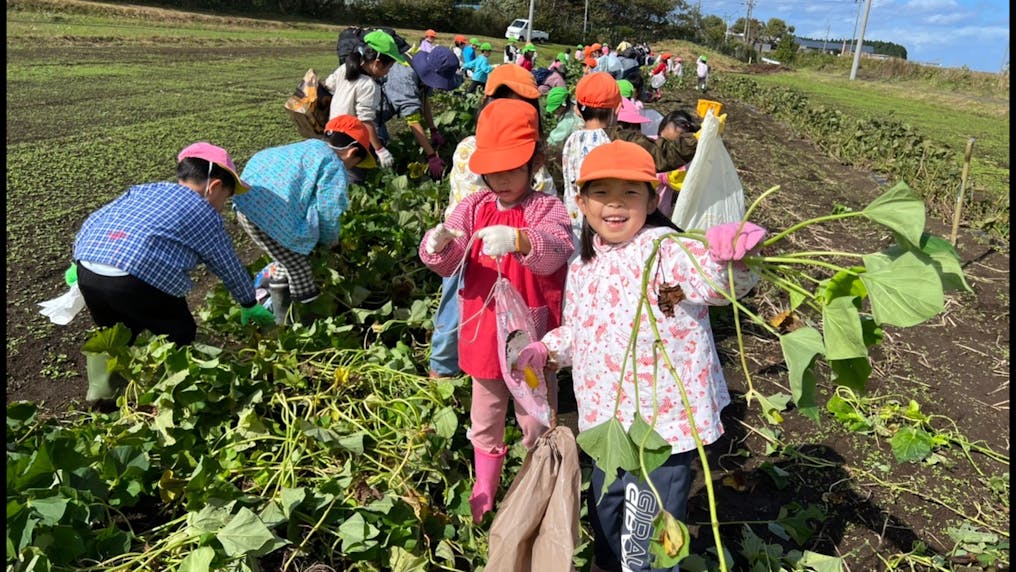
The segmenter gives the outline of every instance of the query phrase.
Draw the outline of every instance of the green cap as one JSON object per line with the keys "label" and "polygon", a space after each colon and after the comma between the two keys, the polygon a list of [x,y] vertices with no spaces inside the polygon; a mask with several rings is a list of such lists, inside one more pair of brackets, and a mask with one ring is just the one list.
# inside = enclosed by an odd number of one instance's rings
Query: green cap
{"label": "green cap", "polygon": [[546,103],[545,108],[547,113],[551,113],[566,105],[568,98],[568,89],[564,87],[558,86],[549,90],[546,97]]}
{"label": "green cap", "polygon": [[577,44],[577,48],[579,49],[583,49],[585,47],[581,44]]}
{"label": "green cap", "polygon": [[535,52],[536,50],[535,46],[531,44],[527,44],[527,45],[523,47],[522,51],[523,53],[528,52]]}
{"label": "green cap", "polygon": [[475,46],[479,46],[480,44],[479,40],[478,39],[474,37],[475,38],[470,38],[469,43],[470,44]]}
{"label": "green cap", "polygon": [[374,30],[363,37],[363,42],[379,53],[388,56],[401,63],[405,63],[405,59],[399,51],[395,40],[388,34],[381,30]]}
{"label": "green cap", "polygon": [[483,51],[491,51],[492,47],[490,43],[488,42],[483,42],[480,46],[480,50]]}
{"label": "green cap", "polygon": [[564,52],[560,52],[559,54],[558,52],[556,59],[562,63],[566,63],[568,56]]}
{"label": "green cap", "polygon": [[618,80],[617,82],[620,93],[622,97],[627,98],[631,98],[634,93],[634,86],[630,81],[626,80]]}
{"label": "green cap", "polygon": [[509,37],[508,39],[508,43],[511,44],[516,42],[514,41],[516,41],[514,37]]}
{"label": "green cap", "polygon": [[700,55],[700,59],[701,61],[706,62],[707,60],[706,56],[704,55]]}

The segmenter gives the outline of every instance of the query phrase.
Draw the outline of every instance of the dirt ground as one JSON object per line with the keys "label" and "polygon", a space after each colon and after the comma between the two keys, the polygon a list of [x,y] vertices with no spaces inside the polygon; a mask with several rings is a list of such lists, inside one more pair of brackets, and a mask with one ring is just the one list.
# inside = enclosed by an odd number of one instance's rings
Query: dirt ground
{"label": "dirt ground", "polygon": [[[1003,510],[1008,525],[1008,504],[1001,508],[977,469],[989,475],[1008,471],[974,453],[974,466],[955,450],[945,454],[951,462],[937,465],[891,463],[883,472],[872,468],[887,458],[888,444],[876,436],[860,437],[837,426],[827,415],[820,425],[789,412],[780,428],[784,442],[794,444],[802,456],[765,456],[758,405],[745,403],[746,380],[740,370],[731,328],[716,330],[735,402],[725,411],[727,435],[711,449],[710,464],[716,492],[724,536],[739,539],[741,522],[773,520],[786,503],[817,504],[829,512],[817,534],[806,543],[810,550],[845,557],[851,570],[886,570],[884,555],[910,552],[918,540],[929,546],[929,553],[946,554],[953,546],[943,529]],[[957,248],[974,294],[949,294],[946,313],[926,324],[905,330],[888,329],[869,386],[869,396],[918,402],[923,413],[941,416],[940,430],[952,430],[1007,456],[1009,449],[1009,246],[994,244],[982,234],[961,226]],[[830,213],[836,205],[860,210],[887,187],[874,174],[840,164],[771,118],[750,107],[709,94],[724,103],[729,120],[723,137],[750,201],[775,184],[782,188],[763,203],[753,220],[772,230],[812,216]],[[39,300],[60,294],[59,278],[8,266],[23,282],[8,282],[7,402],[32,399],[56,414],[78,404],[85,395],[84,360],[80,350],[92,321],[84,313],[68,326],[53,326],[30,305],[15,305],[23,284],[40,284]],[[777,341],[749,331],[747,353],[753,386],[766,395],[784,390],[786,373]],[[867,224],[845,224],[801,234],[808,246],[870,253],[888,244],[887,234]],[[708,506],[700,469],[688,518],[699,549],[711,547]],[[679,90],[650,106],[664,113],[679,106],[694,111],[697,92]],[[755,296],[748,302],[768,318],[785,308],[786,301]],[[779,489],[761,468],[768,461],[790,472],[789,485]],[[213,281],[207,276],[189,298],[194,309]],[[929,230],[948,238],[949,222],[928,218]],[[722,485],[722,476],[739,478],[737,487]],[[833,386],[820,380],[820,393],[828,398]],[[960,568],[970,562],[967,557],[954,559]],[[243,256],[251,260],[257,254],[249,249]],[[756,533],[765,534],[765,526],[754,526]],[[61,229],[71,237],[77,229]]]}

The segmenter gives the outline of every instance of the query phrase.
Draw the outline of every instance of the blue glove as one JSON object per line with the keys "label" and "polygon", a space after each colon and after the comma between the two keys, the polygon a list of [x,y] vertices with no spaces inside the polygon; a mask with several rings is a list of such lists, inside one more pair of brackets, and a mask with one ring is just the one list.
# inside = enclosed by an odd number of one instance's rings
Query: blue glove
{"label": "blue glove", "polygon": [[260,304],[255,303],[252,307],[241,309],[241,324],[245,326],[252,322],[260,327],[273,325],[276,321],[273,313]]}

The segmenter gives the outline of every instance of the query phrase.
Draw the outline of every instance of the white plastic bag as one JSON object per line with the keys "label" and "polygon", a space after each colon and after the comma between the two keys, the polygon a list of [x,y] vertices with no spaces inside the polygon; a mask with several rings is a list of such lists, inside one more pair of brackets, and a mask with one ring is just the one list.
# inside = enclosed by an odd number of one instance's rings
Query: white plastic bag
{"label": "white plastic bag", "polygon": [[665,73],[659,73],[657,74],[653,74],[650,79],[650,86],[654,89],[658,89],[662,88],[666,81]]}
{"label": "white plastic bag", "polygon": [[56,298],[42,302],[38,304],[41,308],[40,313],[48,317],[52,323],[60,325],[67,325],[85,306],[85,302],[77,283],[71,286],[67,292]]}
{"label": "white plastic bag", "polygon": [[542,371],[529,373],[536,378],[526,379],[526,374],[515,367],[519,352],[530,342],[539,340],[537,329],[528,307],[519,293],[506,277],[501,276],[496,280],[493,290],[497,327],[498,351],[499,363],[503,378],[517,405],[546,426],[550,428],[551,418],[547,384]]}
{"label": "white plastic bag", "polygon": [[719,121],[711,109],[703,119],[700,136],[695,154],[688,167],[687,173],[670,219],[684,230],[698,229],[704,230],[717,224],[740,221],[745,214],[744,193],[735,167],[719,135]]}
{"label": "white plastic bag", "polygon": [[640,129],[643,134],[655,140],[658,136],[660,123],[664,116],[659,112],[653,109],[646,108],[641,111],[642,115],[651,120],[648,122],[642,123]]}

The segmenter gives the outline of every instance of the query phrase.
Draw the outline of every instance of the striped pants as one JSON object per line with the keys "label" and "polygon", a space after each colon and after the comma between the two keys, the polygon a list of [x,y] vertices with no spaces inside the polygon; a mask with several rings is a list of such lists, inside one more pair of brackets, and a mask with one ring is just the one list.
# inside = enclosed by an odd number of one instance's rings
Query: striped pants
{"label": "striped pants", "polygon": [[273,282],[288,282],[291,297],[294,301],[303,302],[309,302],[319,295],[320,291],[315,284],[309,256],[292,251],[284,247],[255,225],[242,213],[242,212],[236,211],[237,219],[240,225],[256,244],[270,256],[278,265],[279,274],[272,278]]}

